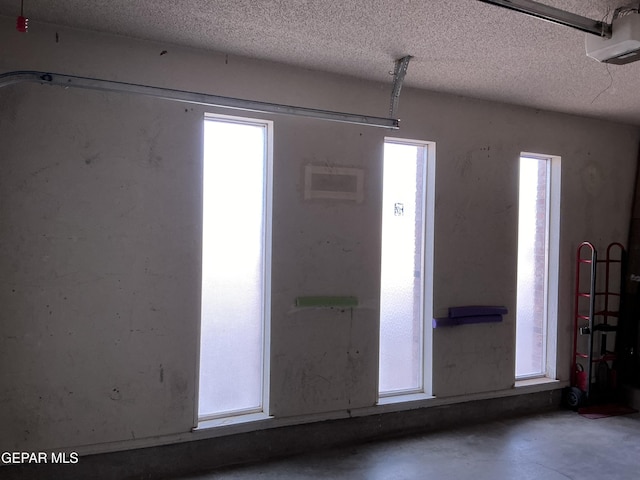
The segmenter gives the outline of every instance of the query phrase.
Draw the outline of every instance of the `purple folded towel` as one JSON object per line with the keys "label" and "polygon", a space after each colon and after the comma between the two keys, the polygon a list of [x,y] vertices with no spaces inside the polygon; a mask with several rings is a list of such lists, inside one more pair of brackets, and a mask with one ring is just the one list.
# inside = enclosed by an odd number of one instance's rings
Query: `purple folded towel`
{"label": "purple folded towel", "polygon": [[471,317],[489,315],[503,315],[509,312],[505,306],[462,306],[460,307],[449,307],[449,318],[467,317]]}

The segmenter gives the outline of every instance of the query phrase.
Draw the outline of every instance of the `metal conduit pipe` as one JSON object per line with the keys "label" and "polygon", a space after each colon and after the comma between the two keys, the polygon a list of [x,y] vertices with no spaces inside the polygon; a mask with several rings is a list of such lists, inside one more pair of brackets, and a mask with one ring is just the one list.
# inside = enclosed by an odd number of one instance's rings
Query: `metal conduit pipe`
{"label": "metal conduit pipe", "polygon": [[399,119],[354,114],[278,104],[179,90],[100,79],[37,71],[14,71],[0,74],[0,88],[14,84],[26,82],[60,86],[67,88],[72,87],[102,91],[135,94],[193,104],[265,113],[269,113],[300,116],[352,124],[393,129],[399,129]]}

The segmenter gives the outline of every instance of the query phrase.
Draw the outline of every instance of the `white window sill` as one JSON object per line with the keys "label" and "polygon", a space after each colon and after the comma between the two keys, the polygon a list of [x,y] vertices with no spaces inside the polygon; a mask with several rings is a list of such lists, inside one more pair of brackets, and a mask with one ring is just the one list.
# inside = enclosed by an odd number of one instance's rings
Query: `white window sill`
{"label": "white window sill", "polygon": [[422,393],[409,393],[411,394],[396,395],[380,397],[376,405],[390,405],[394,404],[403,403],[426,400],[436,398],[433,396],[428,394]]}
{"label": "white window sill", "polygon": [[539,378],[534,378],[518,380],[515,381],[514,388],[517,389],[523,393],[528,392],[532,392],[530,393],[541,391],[551,390],[564,387],[568,385],[568,382],[550,378],[548,377],[537,377]]}
{"label": "white window sill", "polygon": [[193,429],[193,432],[196,432],[213,428],[218,428],[228,426],[240,425],[249,423],[253,424],[260,421],[270,420],[274,418],[263,412],[246,414],[228,417],[219,418],[208,420],[199,421],[198,426]]}

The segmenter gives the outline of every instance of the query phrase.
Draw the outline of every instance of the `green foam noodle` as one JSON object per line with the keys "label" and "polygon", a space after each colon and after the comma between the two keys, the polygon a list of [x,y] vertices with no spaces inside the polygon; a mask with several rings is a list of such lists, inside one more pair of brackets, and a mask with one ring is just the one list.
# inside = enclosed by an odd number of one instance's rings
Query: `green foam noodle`
{"label": "green foam noodle", "polygon": [[354,307],[358,305],[358,299],[354,296],[305,296],[296,298],[296,307]]}

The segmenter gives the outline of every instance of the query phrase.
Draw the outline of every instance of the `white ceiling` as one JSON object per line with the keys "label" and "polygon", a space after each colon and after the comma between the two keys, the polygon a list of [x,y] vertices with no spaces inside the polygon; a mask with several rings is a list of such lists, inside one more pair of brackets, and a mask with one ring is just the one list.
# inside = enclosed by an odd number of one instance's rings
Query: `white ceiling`
{"label": "white ceiling", "polygon": [[[473,0],[130,0],[25,0],[25,16],[29,17],[33,28],[43,22],[219,51],[235,55],[255,57],[390,83],[394,59],[407,55],[413,55],[404,85],[545,109],[598,117],[640,125],[640,62],[621,66],[600,64],[585,55],[585,33]],[[545,4],[595,19],[610,21],[614,8],[629,4],[631,0],[540,0]],[[20,0],[0,0],[0,15],[17,16],[20,10]]]}

